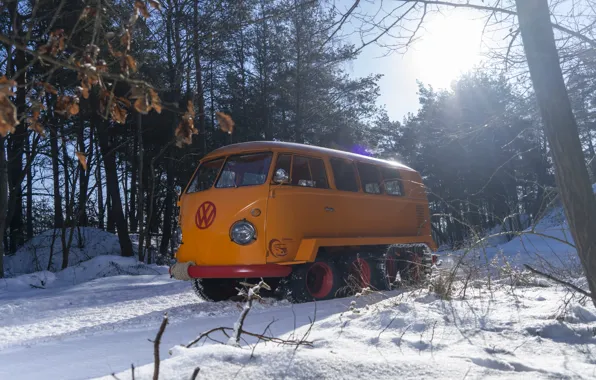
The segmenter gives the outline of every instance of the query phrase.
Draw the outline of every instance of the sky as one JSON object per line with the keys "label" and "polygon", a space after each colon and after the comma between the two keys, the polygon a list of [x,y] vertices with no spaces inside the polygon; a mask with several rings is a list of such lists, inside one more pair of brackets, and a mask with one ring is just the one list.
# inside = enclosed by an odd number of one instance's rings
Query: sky
{"label": "sky", "polygon": [[[389,54],[386,48],[376,45],[370,45],[364,49],[357,60],[348,64],[345,70],[352,76],[359,77],[375,74],[384,74],[379,83],[381,95],[378,101],[379,105],[384,105],[391,119],[401,121],[410,112],[415,113],[419,107],[417,92],[418,88],[417,80],[430,85],[436,89],[449,87],[452,81],[481,62],[483,50],[482,45],[482,31],[484,24],[477,13],[459,9],[438,14],[434,14],[426,19],[419,33],[420,38],[405,53],[395,52]],[[364,1],[359,4],[360,12],[377,12],[379,5]],[[345,0],[337,3],[338,9],[347,9],[354,1]],[[359,36],[353,36],[350,41],[358,46],[360,42]],[[353,25],[346,28],[354,28]]]}

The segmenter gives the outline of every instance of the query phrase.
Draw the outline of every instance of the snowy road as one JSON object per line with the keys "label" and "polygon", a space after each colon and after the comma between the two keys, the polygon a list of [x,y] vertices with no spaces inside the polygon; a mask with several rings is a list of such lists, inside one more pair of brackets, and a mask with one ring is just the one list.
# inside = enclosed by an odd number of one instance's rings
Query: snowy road
{"label": "snowy road", "polygon": [[[237,304],[232,302],[214,304],[201,302],[191,290],[189,284],[169,279],[167,275],[154,276],[122,276],[99,279],[72,287],[53,289],[34,289],[14,294],[0,294],[0,379],[80,379],[101,376],[126,369],[133,363],[137,366],[153,362],[153,345],[147,340],[154,338],[165,311],[169,314],[169,324],[161,346],[161,357],[167,357],[169,348],[191,340],[202,331],[221,326],[233,326],[239,311]],[[294,326],[294,315],[289,304],[284,302],[272,307],[270,300],[268,305],[256,305],[247,322],[256,331],[262,331],[271,320],[271,315],[283,320],[271,326],[275,334],[287,333],[281,326]],[[297,326],[309,322],[308,315],[313,316],[313,305],[295,305]],[[346,308],[347,301],[332,304],[322,310],[319,304],[318,316],[324,316]],[[291,319],[288,324],[284,319]]]}
{"label": "snowy road", "polygon": [[[166,310],[171,320],[161,341],[162,379],[187,379],[195,366],[201,365],[200,378],[313,378],[336,379],[371,377],[376,379],[405,377],[428,378],[518,378],[547,379],[554,378],[585,379],[596,378],[596,311],[589,305],[582,306],[573,302],[559,320],[555,319],[565,292],[554,287],[518,289],[513,295],[501,289],[493,294],[471,288],[465,301],[444,302],[424,291],[370,296],[357,299],[358,313],[348,311],[352,298],[321,302],[316,305],[316,322],[309,337],[315,343],[313,348],[292,349],[260,344],[255,351],[216,344],[176,351],[174,358],[167,353],[170,348],[190,341],[198,334],[211,328],[234,325],[240,306],[232,302],[212,304],[198,301],[187,283],[171,280],[164,274],[101,278],[78,285],[0,293],[0,379],[85,379],[99,377],[110,379],[114,371],[121,380],[129,377],[131,363],[137,367],[136,379],[152,377],[153,345],[147,339],[153,339]],[[273,318],[272,334],[279,336],[290,333],[304,334],[315,313],[315,304],[292,305],[267,299],[263,304],[257,304],[248,317],[247,330],[261,333]]]}

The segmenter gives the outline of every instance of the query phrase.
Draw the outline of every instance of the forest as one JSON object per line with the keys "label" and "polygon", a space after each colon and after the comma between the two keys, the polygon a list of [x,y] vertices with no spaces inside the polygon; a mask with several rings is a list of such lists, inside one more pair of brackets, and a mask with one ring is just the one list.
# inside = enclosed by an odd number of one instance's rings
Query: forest
{"label": "forest", "polygon": [[[385,107],[378,106],[380,76],[352,77],[344,67],[367,51],[337,32],[348,15],[332,2],[277,0],[226,1],[216,0],[117,1],[28,0],[4,2],[0,9],[0,70],[3,76],[0,81],[0,277],[4,275],[3,257],[14,255],[25,242],[45,231],[55,229],[54,238],[62,244],[61,269],[68,266],[69,247],[81,227],[93,227],[117,234],[123,256],[137,256],[140,261],[164,263],[171,258],[178,238],[176,201],[202,156],[218,147],[242,141],[275,140],[311,144],[398,160],[421,172],[430,197],[434,237],[441,246],[459,247],[475,234],[496,228],[516,232],[532,224],[557,197],[553,161],[534,95],[513,31],[508,51],[494,51],[493,65],[475,69],[455,80],[450,88],[438,90],[419,82],[419,110],[399,120],[391,120]],[[589,43],[591,30],[585,27],[574,35],[557,35],[568,91],[579,130],[585,162],[590,167],[596,154],[593,135],[596,130],[596,54]],[[596,22],[596,14],[581,12],[582,20]],[[413,2],[419,11],[428,2]],[[41,265],[56,270],[50,261]]]}

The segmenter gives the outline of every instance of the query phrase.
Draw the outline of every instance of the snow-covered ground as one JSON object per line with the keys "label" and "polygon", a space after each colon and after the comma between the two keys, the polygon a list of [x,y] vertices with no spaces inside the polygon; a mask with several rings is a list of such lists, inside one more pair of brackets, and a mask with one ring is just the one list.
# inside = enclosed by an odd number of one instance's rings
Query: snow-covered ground
{"label": "snow-covered ground", "polygon": [[[324,379],[372,378],[471,379],[499,378],[548,379],[596,379],[596,310],[591,303],[552,283],[525,276],[524,287],[512,287],[507,278],[471,282],[464,293],[460,286],[450,300],[443,300],[427,289],[401,290],[322,302],[293,305],[285,301],[266,299],[254,305],[247,318],[245,330],[282,338],[287,339],[305,338],[313,346],[287,347],[259,342],[245,335],[240,349],[209,340],[189,349],[181,347],[201,333],[217,327],[234,327],[243,304],[233,302],[209,303],[196,298],[189,283],[170,279],[166,267],[139,263],[133,258],[121,258],[116,235],[89,228],[83,229],[80,243],[75,233],[69,269],[58,271],[62,254],[58,235],[51,251],[52,231],[37,236],[6,262],[10,278],[0,279],[0,379],[114,379],[130,379],[133,364],[136,379],[151,379],[153,374],[153,340],[166,311],[170,320],[161,342],[161,379],[189,379],[195,368],[200,367],[199,379],[261,378]],[[577,258],[562,209],[556,206],[534,227],[508,242],[501,237],[486,240],[489,244],[465,254],[482,262],[491,261],[497,269],[505,260],[513,266],[528,263],[540,269],[562,269],[577,273]],[[216,332],[212,338],[226,343],[227,338]],[[445,254],[443,268],[454,262]],[[585,285],[581,278],[573,282],[580,287]]]}
{"label": "snow-covered ground", "polygon": [[[2,283],[10,280],[0,280],[0,379],[81,379],[96,378],[113,379],[112,372],[120,379],[129,379],[131,363],[135,365],[136,379],[150,379],[153,374],[153,344],[147,340],[154,338],[165,311],[170,319],[161,343],[161,379],[188,379],[195,367],[201,367],[198,379],[259,378],[312,378],[339,379],[368,377],[376,379],[415,378],[527,378],[538,379],[555,378],[586,379],[596,377],[596,310],[588,302],[582,306],[575,298],[564,308],[567,292],[557,286],[514,288],[495,282],[491,293],[486,286],[469,288],[464,300],[443,301],[426,290],[399,291],[296,305],[270,299],[256,304],[247,319],[246,330],[261,334],[272,321],[268,335],[303,338],[313,342],[313,347],[293,348],[261,343],[254,348],[255,339],[250,339],[240,348],[210,342],[191,349],[179,348],[203,332],[219,326],[233,327],[242,305],[234,302],[210,303],[200,301],[193,293],[188,283],[170,279],[164,267],[153,267],[157,274],[109,276],[74,284],[66,280],[67,273],[56,273],[57,278],[44,289],[34,287],[2,288]],[[106,273],[98,267],[110,268],[110,261],[98,257],[89,270],[78,270],[89,278]],[[130,271],[133,264],[121,260],[120,266]],[[226,340],[221,334],[212,338]],[[357,309],[350,310],[353,300]]]}

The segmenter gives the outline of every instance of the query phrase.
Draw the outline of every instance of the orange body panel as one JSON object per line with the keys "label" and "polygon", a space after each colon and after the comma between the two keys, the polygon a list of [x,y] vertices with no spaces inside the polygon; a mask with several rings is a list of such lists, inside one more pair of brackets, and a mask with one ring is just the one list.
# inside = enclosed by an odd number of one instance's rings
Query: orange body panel
{"label": "orange body panel", "polygon": [[[431,237],[430,218],[425,190],[419,174],[408,166],[354,154],[329,149],[289,143],[267,142],[253,142],[236,144],[216,150],[202,159],[201,164],[215,159],[251,153],[272,152],[273,156],[264,184],[226,188],[211,187],[202,191],[188,192],[188,185],[179,200],[182,242],[176,254],[177,262],[192,262],[199,266],[227,266],[295,263],[313,261],[320,247],[333,246],[378,245],[405,243],[425,243],[434,250],[435,245]],[[361,162],[399,170],[404,191],[401,196],[365,193],[360,185],[357,192],[337,190],[330,158],[340,158],[349,162]],[[278,156],[283,153],[323,160],[329,188],[321,188],[275,184],[272,180]],[[230,229],[233,223],[244,219],[252,223],[256,230],[256,239],[247,245],[236,244],[230,237]]]}

